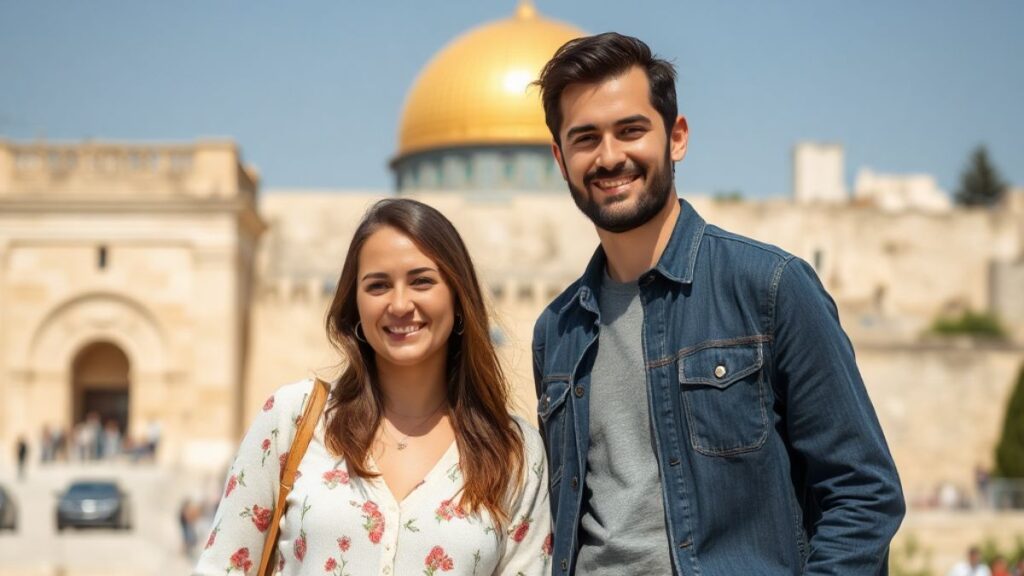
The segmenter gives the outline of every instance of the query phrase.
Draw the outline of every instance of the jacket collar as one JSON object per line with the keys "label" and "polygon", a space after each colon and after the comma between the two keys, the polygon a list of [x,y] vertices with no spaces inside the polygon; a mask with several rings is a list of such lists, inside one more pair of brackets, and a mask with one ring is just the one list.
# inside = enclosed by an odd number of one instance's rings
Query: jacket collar
{"label": "jacket collar", "polygon": [[[692,284],[696,259],[706,225],[702,218],[687,201],[680,198],[680,211],[668,243],[653,270],[668,280],[685,285]],[[597,298],[602,282],[607,258],[603,249],[600,245],[595,251],[582,277],[575,294],[560,311],[565,312],[572,304],[577,303],[594,314],[598,314]]]}

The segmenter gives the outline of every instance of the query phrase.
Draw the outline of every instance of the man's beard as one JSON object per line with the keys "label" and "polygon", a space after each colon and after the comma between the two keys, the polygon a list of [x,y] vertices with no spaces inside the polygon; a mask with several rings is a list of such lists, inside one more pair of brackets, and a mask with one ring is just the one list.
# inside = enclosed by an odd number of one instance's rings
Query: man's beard
{"label": "man's beard", "polygon": [[[668,148],[666,151],[662,170],[655,170],[632,163],[625,163],[613,170],[598,169],[584,177],[584,189],[579,189],[567,178],[567,183],[576,206],[599,228],[614,233],[627,232],[645,224],[657,215],[664,207],[673,189],[673,168]],[[616,198],[608,202],[602,202],[594,199],[589,193],[591,180],[598,178],[612,178],[635,174],[645,178],[646,184],[637,196],[633,207],[625,210],[609,210],[616,204],[626,201],[626,198]]]}

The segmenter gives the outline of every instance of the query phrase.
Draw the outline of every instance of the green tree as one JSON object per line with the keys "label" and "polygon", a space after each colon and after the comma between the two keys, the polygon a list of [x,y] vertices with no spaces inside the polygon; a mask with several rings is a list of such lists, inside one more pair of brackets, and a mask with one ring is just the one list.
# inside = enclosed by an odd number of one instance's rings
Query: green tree
{"label": "green tree", "polygon": [[999,476],[1009,478],[1024,478],[1024,366],[1022,366],[1013,392],[1007,406],[1002,435],[996,449],[996,468]]}
{"label": "green tree", "polygon": [[1007,186],[989,157],[987,149],[983,144],[973,150],[967,166],[961,175],[960,184],[955,196],[955,201],[959,204],[965,206],[992,207],[999,203],[1006,194]]}
{"label": "green tree", "polygon": [[990,313],[976,313],[970,310],[966,310],[958,317],[943,316],[937,319],[930,328],[933,333],[946,336],[964,335],[997,340],[1002,340],[1006,338],[1006,333],[999,320],[996,316]]}

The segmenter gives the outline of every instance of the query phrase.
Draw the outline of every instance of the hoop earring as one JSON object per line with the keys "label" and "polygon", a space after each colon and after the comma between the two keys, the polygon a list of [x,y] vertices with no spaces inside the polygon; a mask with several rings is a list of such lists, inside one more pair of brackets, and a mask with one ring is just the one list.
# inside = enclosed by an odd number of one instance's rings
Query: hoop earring
{"label": "hoop earring", "polygon": [[354,335],[357,340],[363,343],[367,343],[365,336],[365,334],[360,338],[361,321],[357,321],[357,322],[354,328]]}
{"label": "hoop earring", "polygon": [[465,324],[463,316],[460,314],[455,314],[455,325],[454,330],[455,334],[460,336],[464,334],[465,330]]}

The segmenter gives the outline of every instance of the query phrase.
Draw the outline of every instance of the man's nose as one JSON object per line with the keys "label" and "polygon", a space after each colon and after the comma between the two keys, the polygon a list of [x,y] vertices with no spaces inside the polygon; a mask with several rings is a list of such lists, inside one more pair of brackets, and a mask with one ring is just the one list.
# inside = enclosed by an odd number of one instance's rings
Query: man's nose
{"label": "man's nose", "polygon": [[612,171],[622,166],[626,160],[626,156],[621,146],[615,138],[605,137],[602,141],[598,149],[598,155],[596,163],[597,167]]}

